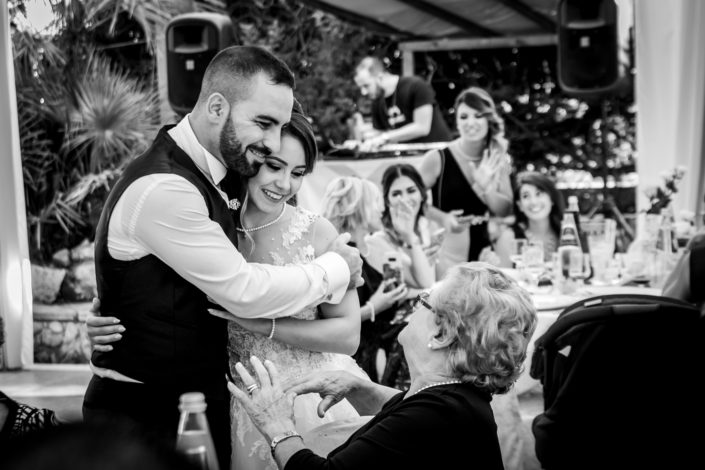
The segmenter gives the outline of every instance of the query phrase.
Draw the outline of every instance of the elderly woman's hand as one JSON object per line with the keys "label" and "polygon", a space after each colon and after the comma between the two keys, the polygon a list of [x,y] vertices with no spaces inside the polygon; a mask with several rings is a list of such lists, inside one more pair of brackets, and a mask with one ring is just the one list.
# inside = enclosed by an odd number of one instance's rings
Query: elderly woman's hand
{"label": "elderly woman's hand", "polygon": [[247,391],[240,390],[234,383],[228,381],[228,388],[232,394],[241,404],[259,431],[269,440],[276,436],[295,430],[293,404],[296,393],[283,390],[280,382],[279,375],[273,363],[267,359],[263,364],[257,357],[252,356],[250,361],[257,377],[256,381],[240,362],[235,365],[235,369],[240,376]]}
{"label": "elderly woman's hand", "polygon": [[347,372],[339,370],[337,371],[323,371],[315,372],[301,378],[295,379],[288,384],[287,392],[298,395],[310,393],[318,393],[322,399],[317,408],[318,416],[323,418],[328,409],[340,401],[355,388],[358,378]]}

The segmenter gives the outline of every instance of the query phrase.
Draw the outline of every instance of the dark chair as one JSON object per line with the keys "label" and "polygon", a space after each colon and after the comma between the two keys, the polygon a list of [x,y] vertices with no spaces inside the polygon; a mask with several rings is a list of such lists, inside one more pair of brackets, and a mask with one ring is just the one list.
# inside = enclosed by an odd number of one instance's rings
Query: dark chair
{"label": "dark chair", "polygon": [[640,295],[614,295],[590,298],[568,307],[548,330],[537,340],[530,373],[543,384],[544,412],[535,417],[532,428],[536,441],[536,454],[544,469],[667,468],[690,468],[698,461],[701,469],[703,458],[697,452],[702,444],[703,391],[702,376],[705,369],[703,331],[703,318],[699,310],[690,304],[671,298]]}

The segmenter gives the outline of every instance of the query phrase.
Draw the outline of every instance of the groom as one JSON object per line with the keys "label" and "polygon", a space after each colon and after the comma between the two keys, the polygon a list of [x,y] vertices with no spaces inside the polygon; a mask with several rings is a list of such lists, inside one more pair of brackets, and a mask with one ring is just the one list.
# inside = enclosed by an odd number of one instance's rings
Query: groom
{"label": "groom", "polygon": [[279,151],[282,127],[290,120],[293,103],[294,76],[285,64],[270,53],[258,47],[232,46],[216,54],[205,72],[199,97],[193,111],[175,126],[162,128],[149,149],[130,163],[107,198],[96,233],[96,273],[102,313],[119,318],[124,329],[121,340],[109,351],[94,351],[91,359],[94,375],[85,394],[83,406],[84,420],[102,420],[126,417],[145,425],[161,437],[173,439],[178,425],[178,399],[183,392],[198,391],[205,393],[209,424],[223,470],[229,468],[230,448],[229,397],[226,387],[227,353],[227,322],[206,312],[213,301],[237,317],[254,318],[286,316],[318,302],[339,302],[346,290],[360,283],[361,262],[358,251],[346,246],[347,236],[338,236],[328,252],[310,264],[279,267],[246,263],[236,248],[235,219],[228,206],[228,197],[220,186],[228,171],[251,177],[268,153]]}

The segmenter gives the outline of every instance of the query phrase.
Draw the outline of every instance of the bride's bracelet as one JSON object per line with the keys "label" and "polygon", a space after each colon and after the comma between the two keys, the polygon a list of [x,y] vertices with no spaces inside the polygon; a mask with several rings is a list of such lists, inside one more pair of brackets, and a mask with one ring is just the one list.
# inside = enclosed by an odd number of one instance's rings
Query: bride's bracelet
{"label": "bride's bracelet", "polygon": [[271,330],[268,336],[268,339],[273,339],[275,333],[276,325],[276,319],[274,318],[272,318],[272,323]]}

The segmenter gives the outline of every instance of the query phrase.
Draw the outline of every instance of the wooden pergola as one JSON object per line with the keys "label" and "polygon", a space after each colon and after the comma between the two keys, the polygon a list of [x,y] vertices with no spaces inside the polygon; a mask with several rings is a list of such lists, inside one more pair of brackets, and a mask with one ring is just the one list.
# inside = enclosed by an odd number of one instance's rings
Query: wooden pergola
{"label": "wooden pergola", "polygon": [[465,50],[551,45],[557,43],[556,8],[559,0],[475,0],[471,1],[455,0],[357,0],[353,2],[345,0],[303,0],[307,4],[333,14],[340,18],[360,25],[372,31],[398,38],[402,55],[402,75],[412,75],[414,70],[414,51]]}

